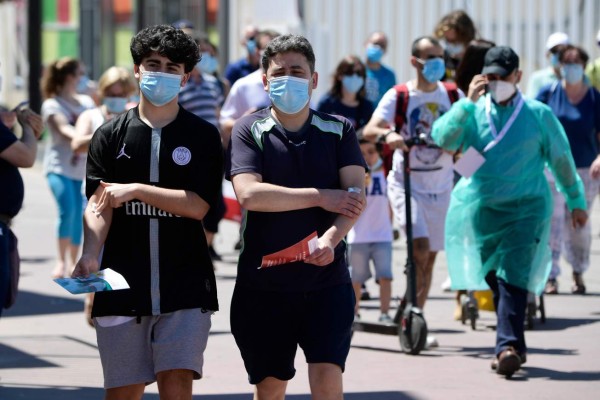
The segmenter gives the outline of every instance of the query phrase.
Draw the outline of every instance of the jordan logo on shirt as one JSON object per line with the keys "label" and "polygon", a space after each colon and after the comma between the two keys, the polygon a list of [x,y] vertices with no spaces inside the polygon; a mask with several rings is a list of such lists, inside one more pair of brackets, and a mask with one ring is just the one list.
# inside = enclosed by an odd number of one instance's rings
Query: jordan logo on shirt
{"label": "jordan logo on shirt", "polygon": [[123,146],[120,151],[116,158],[117,159],[121,158],[123,156],[127,157],[129,160],[131,157],[125,153],[125,149],[126,143],[124,143]]}

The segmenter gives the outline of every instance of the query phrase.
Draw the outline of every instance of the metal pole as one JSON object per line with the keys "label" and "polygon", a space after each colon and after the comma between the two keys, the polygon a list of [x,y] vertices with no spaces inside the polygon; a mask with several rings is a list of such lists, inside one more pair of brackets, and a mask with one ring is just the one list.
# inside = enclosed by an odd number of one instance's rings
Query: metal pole
{"label": "metal pole", "polygon": [[41,40],[41,26],[42,22],[41,13],[41,0],[30,0],[27,9],[27,50],[29,65],[28,87],[29,107],[36,112],[40,113],[42,100],[40,88],[40,80],[42,73]]}
{"label": "metal pole", "polygon": [[228,57],[229,53],[229,0],[220,0],[219,5],[217,19],[218,30],[219,36],[219,65],[224,66],[228,63],[229,59]]}

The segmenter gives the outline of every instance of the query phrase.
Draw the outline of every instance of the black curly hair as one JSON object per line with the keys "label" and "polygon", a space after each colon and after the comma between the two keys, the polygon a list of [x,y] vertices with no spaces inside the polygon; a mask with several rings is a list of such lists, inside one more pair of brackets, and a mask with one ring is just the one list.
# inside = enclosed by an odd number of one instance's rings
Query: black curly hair
{"label": "black curly hair", "polygon": [[311,45],[305,37],[299,35],[287,34],[276,37],[268,43],[264,51],[261,62],[264,71],[268,70],[270,59],[281,53],[294,52],[302,54],[306,58],[309,65],[311,74],[315,71],[315,56]]}
{"label": "black curly hair", "polygon": [[154,25],[143,29],[136,34],[132,39],[130,45],[130,50],[135,65],[140,65],[143,59],[155,52],[166,57],[173,62],[178,63],[183,63],[185,72],[188,73],[193,70],[200,58],[199,48],[195,41],[188,35],[181,30],[168,25]]}

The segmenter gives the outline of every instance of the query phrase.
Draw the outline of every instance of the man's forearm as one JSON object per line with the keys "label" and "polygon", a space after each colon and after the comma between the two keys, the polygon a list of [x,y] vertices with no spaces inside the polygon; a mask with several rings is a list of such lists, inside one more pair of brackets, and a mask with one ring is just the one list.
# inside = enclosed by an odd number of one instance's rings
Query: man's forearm
{"label": "man's forearm", "polygon": [[244,187],[244,190],[238,190],[236,193],[238,200],[243,208],[253,211],[270,212],[279,212],[303,209],[320,206],[320,194],[318,189],[312,188],[290,188],[262,182],[257,182]]}
{"label": "man's forearm", "polygon": [[208,203],[195,193],[190,191],[183,190],[169,189],[148,185],[139,184],[135,196],[137,199],[162,210],[176,215],[200,220],[204,218],[210,207]]}
{"label": "man's forearm", "polygon": [[91,198],[84,212],[83,225],[83,231],[84,237],[82,249],[82,253],[90,255],[97,259],[108,234],[112,222],[113,210],[112,208],[105,209],[100,215],[96,215],[95,210],[95,199]]}
{"label": "man's forearm", "polygon": [[37,153],[37,138],[36,138],[32,128],[29,126],[23,126],[22,133],[21,142],[26,146],[27,150],[28,158],[32,165],[35,161]]}
{"label": "man's forearm", "polygon": [[340,242],[348,233],[356,222],[356,219],[352,219],[342,215],[338,215],[334,221],[333,225],[321,236],[330,242],[334,249]]}

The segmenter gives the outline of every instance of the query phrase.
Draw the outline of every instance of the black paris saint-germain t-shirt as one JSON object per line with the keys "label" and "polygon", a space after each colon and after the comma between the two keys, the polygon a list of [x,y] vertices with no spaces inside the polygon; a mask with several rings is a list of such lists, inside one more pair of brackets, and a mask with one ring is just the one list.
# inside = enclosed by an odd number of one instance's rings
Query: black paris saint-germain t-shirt
{"label": "black paris saint-germain t-shirt", "polygon": [[[229,177],[244,173],[256,173],[262,175],[262,182],[293,188],[341,189],[339,173],[341,168],[352,165],[366,167],[355,132],[347,119],[312,110],[304,127],[299,132],[288,132],[275,121],[267,107],[239,120],[232,131]],[[247,218],[243,233],[243,245],[238,264],[237,283],[259,290],[286,291],[309,291],[350,282],[346,259],[346,245],[343,240],[335,249],[334,262],[324,267],[298,262],[258,269],[264,256],[286,248],[300,241],[316,230],[320,237],[333,223],[338,214],[330,212],[318,207],[304,209],[282,212],[267,212],[247,211]]]}
{"label": "black paris saint-germain t-shirt", "polygon": [[[121,315],[133,316],[161,314],[191,308],[218,309],[215,278],[201,221],[171,214],[140,201],[133,200],[113,210],[113,218],[103,252],[101,268],[110,268],[122,274],[130,285],[131,289],[97,293],[94,306],[94,316]],[[113,183],[139,183],[172,189],[182,189],[196,193],[212,207],[216,202],[222,180],[223,154],[219,132],[214,126],[182,108],[174,121],[159,129],[152,129],[139,118],[138,109],[134,108],[106,123],[97,130],[90,145],[87,168],[86,190],[88,198],[95,192],[101,181]]]}

